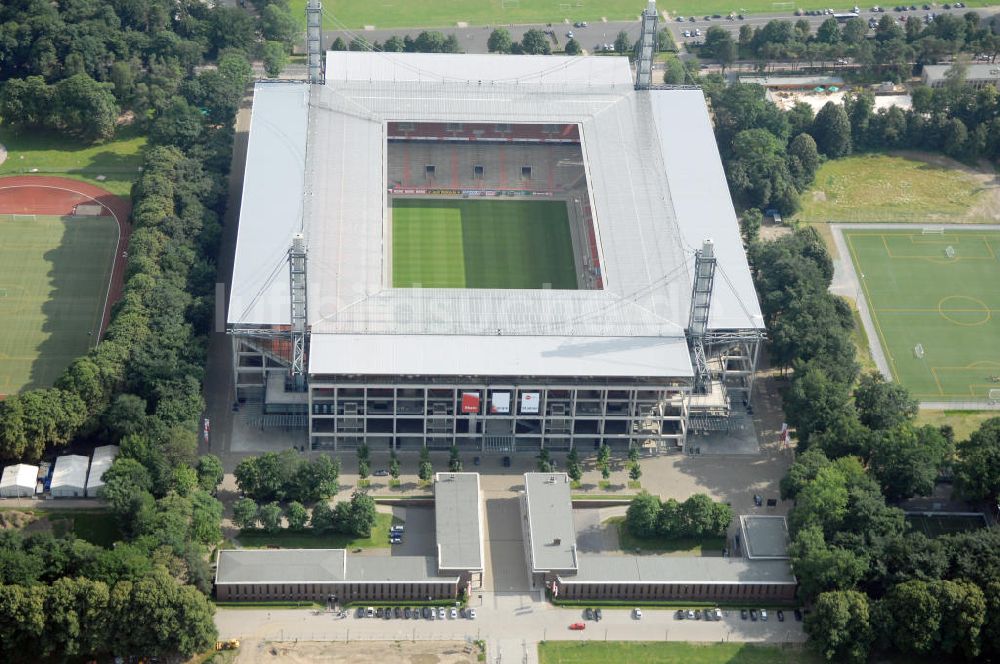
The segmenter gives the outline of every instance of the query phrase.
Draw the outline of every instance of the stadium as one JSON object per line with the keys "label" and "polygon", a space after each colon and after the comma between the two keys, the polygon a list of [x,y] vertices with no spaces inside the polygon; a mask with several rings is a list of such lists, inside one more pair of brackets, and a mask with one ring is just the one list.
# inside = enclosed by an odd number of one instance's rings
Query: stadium
{"label": "stadium", "polygon": [[595,447],[667,449],[684,445],[690,430],[724,431],[747,413],[763,323],[704,98],[700,90],[649,86],[650,45],[645,84],[637,85],[627,58],[338,52],[326,53],[325,78],[314,82],[259,82],[255,90],[227,326],[233,340],[236,397],[264,428],[300,429],[311,450],[447,448],[496,453]]}

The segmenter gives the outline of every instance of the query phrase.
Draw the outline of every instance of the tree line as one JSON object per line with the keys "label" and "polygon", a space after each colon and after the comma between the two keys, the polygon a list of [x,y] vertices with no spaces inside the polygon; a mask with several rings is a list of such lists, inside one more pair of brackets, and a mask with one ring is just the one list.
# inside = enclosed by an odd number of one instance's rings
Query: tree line
{"label": "tree line", "polygon": [[868,80],[901,80],[909,77],[913,64],[933,64],[965,52],[989,56],[992,62],[1000,52],[1000,35],[974,11],[962,15],[942,13],[926,24],[916,15],[908,15],[902,26],[891,13],[882,13],[872,33],[867,22],[860,18],[853,18],[841,24],[831,17],[818,26],[814,33],[808,20],[773,20],[760,27],[742,25],[736,39],[725,29],[715,26],[708,29],[698,52],[701,57],[712,59],[725,67],[737,60],[753,60],[762,72],[774,61],[815,64],[846,58],[861,66],[861,78]]}
{"label": "tree line", "polygon": [[796,432],[798,457],[781,483],[782,498],[796,501],[789,514],[790,556],[801,599],[814,607],[805,624],[813,646],[831,662],[864,662],[872,651],[965,659],[997,655],[995,636],[1000,632],[1000,529],[993,527],[935,538],[911,528],[897,503],[910,497],[930,495],[941,472],[953,471],[957,493],[971,500],[995,499],[1000,484],[1000,418],[989,421],[967,441],[956,443],[950,427],[916,426],[917,403],[906,389],[875,374],[860,374],[850,336],[854,321],[844,301],[828,292],[833,265],[817,232],[806,227],[772,242],[753,242],[748,252],[765,319],[772,334],[771,354],[775,365],[794,369],[783,399],[786,419]]}
{"label": "tree line", "polygon": [[694,494],[681,503],[672,498],[663,501],[657,496],[644,491],[632,499],[626,513],[625,526],[633,536],[641,538],[661,537],[670,539],[724,537],[733,517],[731,507],[727,504],[713,501],[707,494]]}
{"label": "tree line", "polygon": [[[84,556],[78,565],[54,565],[38,543],[5,541],[3,560],[16,560],[17,575],[4,574],[0,605],[1,646],[9,659],[22,659],[25,653],[64,657],[116,654],[189,656],[210,646],[216,635],[207,595],[212,590],[207,548],[220,542],[222,506],[213,494],[223,474],[220,461],[209,455],[197,457],[202,381],[213,312],[216,265],[236,109],[251,78],[250,58],[268,35],[247,12],[188,0],[78,0],[68,3],[22,0],[0,6],[0,74],[4,121],[27,129],[48,123],[40,113],[26,114],[41,94],[90,79],[111,92],[118,107],[132,112],[135,124],[149,136],[140,176],[132,188],[133,216],[124,290],[100,344],[70,365],[52,387],[13,395],[0,404],[0,458],[31,461],[72,441],[99,441],[120,444],[120,454],[105,476],[104,494],[126,537],[112,552],[90,555],[83,544],[69,537],[60,544]],[[46,562],[38,571],[29,560],[37,555]],[[198,71],[194,68],[208,61],[217,66]],[[9,116],[15,102],[26,106]]]}

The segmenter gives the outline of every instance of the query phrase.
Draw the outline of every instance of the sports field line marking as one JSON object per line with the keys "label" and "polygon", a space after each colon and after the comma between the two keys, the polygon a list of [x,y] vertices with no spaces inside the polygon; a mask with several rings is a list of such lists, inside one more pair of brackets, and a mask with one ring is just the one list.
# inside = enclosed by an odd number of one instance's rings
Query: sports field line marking
{"label": "sports field line marking", "polygon": [[[881,240],[888,258],[895,260],[922,260],[934,263],[943,264],[952,264],[960,261],[981,260],[995,261],[996,257],[989,243],[984,235],[974,236],[979,238],[986,247],[990,255],[988,256],[957,256],[950,258],[942,258],[934,256],[900,256],[894,255],[887,242],[887,234],[879,234],[877,235]],[[957,244],[957,241],[946,240],[942,243],[953,244]],[[913,243],[915,235],[908,235],[909,238]],[[867,237],[875,237],[875,234],[868,234]],[[929,242],[926,244],[940,244],[936,242]],[[899,235],[893,235],[893,237],[899,237]]]}
{"label": "sports field line marking", "polygon": [[883,331],[878,318],[877,311],[870,293],[859,262],[858,253],[853,244],[853,239],[852,234],[846,233],[841,234],[846,239],[849,246],[851,259],[854,264],[855,270],[866,300],[871,317],[875,325],[878,336],[881,344],[882,350],[889,363],[891,372],[895,381],[900,382],[900,377],[895,364],[895,360],[890,350],[889,345]]}
{"label": "sports field line marking", "polygon": [[[68,192],[82,196],[106,208],[116,222],[116,239],[115,250],[112,260],[107,283],[104,305],[99,319],[97,333],[94,339],[94,348],[99,344],[101,335],[100,325],[102,324],[107,312],[114,273],[114,267],[121,250],[122,228],[122,222],[111,208],[105,205],[92,196],[71,188],[50,185],[34,184],[21,184],[14,186],[2,186],[0,190],[34,187]],[[108,191],[108,195],[115,196]]]}

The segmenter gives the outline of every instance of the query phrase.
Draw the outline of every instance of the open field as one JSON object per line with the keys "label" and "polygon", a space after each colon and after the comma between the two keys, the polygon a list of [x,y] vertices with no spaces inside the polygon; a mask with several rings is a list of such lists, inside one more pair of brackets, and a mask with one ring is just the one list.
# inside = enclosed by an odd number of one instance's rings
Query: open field
{"label": "open field", "polygon": [[734,643],[716,644],[702,644],[683,642],[611,642],[589,641],[578,642],[556,641],[548,641],[538,644],[539,664],[603,664],[607,662],[627,662],[633,664],[816,664],[822,661],[819,657],[801,647],[766,646]]}
{"label": "open field", "polygon": [[901,154],[869,154],[828,161],[817,171],[814,185],[801,196],[802,208],[796,217],[796,221],[821,223],[844,222],[983,223],[995,223],[1000,205],[1000,190],[994,173],[976,171],[947,158],[910,153]]}
{"label": "open field", "polygon": [[940,515],[930,516],[918,514],[906,514],[906,520],[913,530],[923,533],[932,538],[950,534],[970,531],[986,527],[986,522],[984,516],[952,516]]}
{"label": "open field", "polygon": [[[460,21],[473,25],[493,25],[560,22],[565,21],[600,21],[603,17],[611,21],[636,19],[647,4],[641,0],[421,0],[369,2],[362,0],[334,0],[324,3],[324,29],[360,29],[369,24],[379,28],[410,27],[449,27]],[[793,3],[773,2],[766,0],[659,0],[657,7],[661,14],[668,11],[671,16],[740,13],[783,13],[790,16],[795,9],[822,9],[830,6],[829,0],[797,0]],[[304,27],[306,0],[290,0],[291,12]],[[965,3],[970,7],[989,5],[986,0],[970,0]]]}
{"label": "open field", "polygon": [[324,642],[296,641],[277,642],[257,643],[245,640],[240,649],[236,661],[240,664],[281,662],[287,664],[312,664],[316,662],[327,664],[355,664],[363,662],[383,662],[395,664],[471,664],[477,662],[478,649],[460,641],[376,641]]}
{"label": "open field", "polygon": [[[1000,280],[1000,232],[956,231],[924,236],[919,230],[878,230],[844,229],[844,235],[882,346],[895,379],[909,388],[916,398],[926,401],[953,401],[986,398],[990,390],[1000,388],[1000,323],[994,316],[1000,309],[1000,291],[995,287]],[[948,257],[948,247],[954,251],[954,257]]]}
{"label": "open field", "polygon": [[314,534],[312,530],[299,531],[283,530],[276,533],[268,533],[261,531],[242,531],[237,538],[240,548],[265,548],[269,547],[310,549],[317,548],[342,548],[346,549],[365,548],[386,548],[390,546],[388,539],[388,532],[394,518],[389,514],[378,513],[369,538],[357,538],[341,534]]}
{"label": "open field", "polygon": [[[137,177],[146,139],[135,130],[127,127],[120,130],[117,138],[111,142],[95,145],[82,145],[72,138],[54,132],[36,131],[15,133],[5,126],[0,125],[0,142],[8,152],[7,160],[0,167],[0,175],[27,174],[54,174],[91,183],[118,195],[128,196],[132,184]],[[104,175],[104,180],[97,180],[98,175]]]}
{"label": "open field", "polygon": [[956,441],[966,440],[975,430],[979,429],[982,423],[988,419],[1000,416],[996,411],[937,410],[927,410],[921,409],[918,413],[915,421],[918,426],[929,425],[937,427],[944,425],[949,425],[953,428]]}
{"label": "open field", "polygon": [[561,201],[430,200],[396,198],[392,205],[392,278],[394,287],[461,288],[540,288],[547,284],[556,289],[576,289],[577,285],[566,205]]}
{"label": "open field", "polygon": [[0,216],[0,318],[4,323],[0,330],[0,395],[16,393],[23,388],[49,386],[72,360],[86,352],[95,342],[100,325],[113,264],[118,230],[115,221],[110,217]]}
{"label": "open field", "polygon": [[725,544],[725,538],[685,539],[670,539],[662,537],[650,538],[637,538],[630,534],[624,523],[624,517],[611,517],[604,522],[617,529],[620,550],[631,553],[638,551],[646,553],[667,553],[675,555],[693,556],[720,555]]}

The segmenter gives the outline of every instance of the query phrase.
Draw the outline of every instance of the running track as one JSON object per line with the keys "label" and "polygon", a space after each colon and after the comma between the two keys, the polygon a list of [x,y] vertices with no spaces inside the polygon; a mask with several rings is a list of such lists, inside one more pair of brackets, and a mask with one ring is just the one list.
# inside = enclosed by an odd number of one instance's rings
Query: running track
{"label": "running track", "polygon": [[10,214],[71,215],[78,204],[90,204],[97,203],[103,206],[107,215],[112,216],[118,222],[119,234],[112,276],[104,309],[100,332],[102,336],[109,323],[112,306],[120,299],[123,291],[126,260],[124,256],[131,233],[130,216],[131,204],[129,199],[116,196],[99,187],[81,181],[64,178],[43,176],[13,176],[0,179],[0,214]]}

